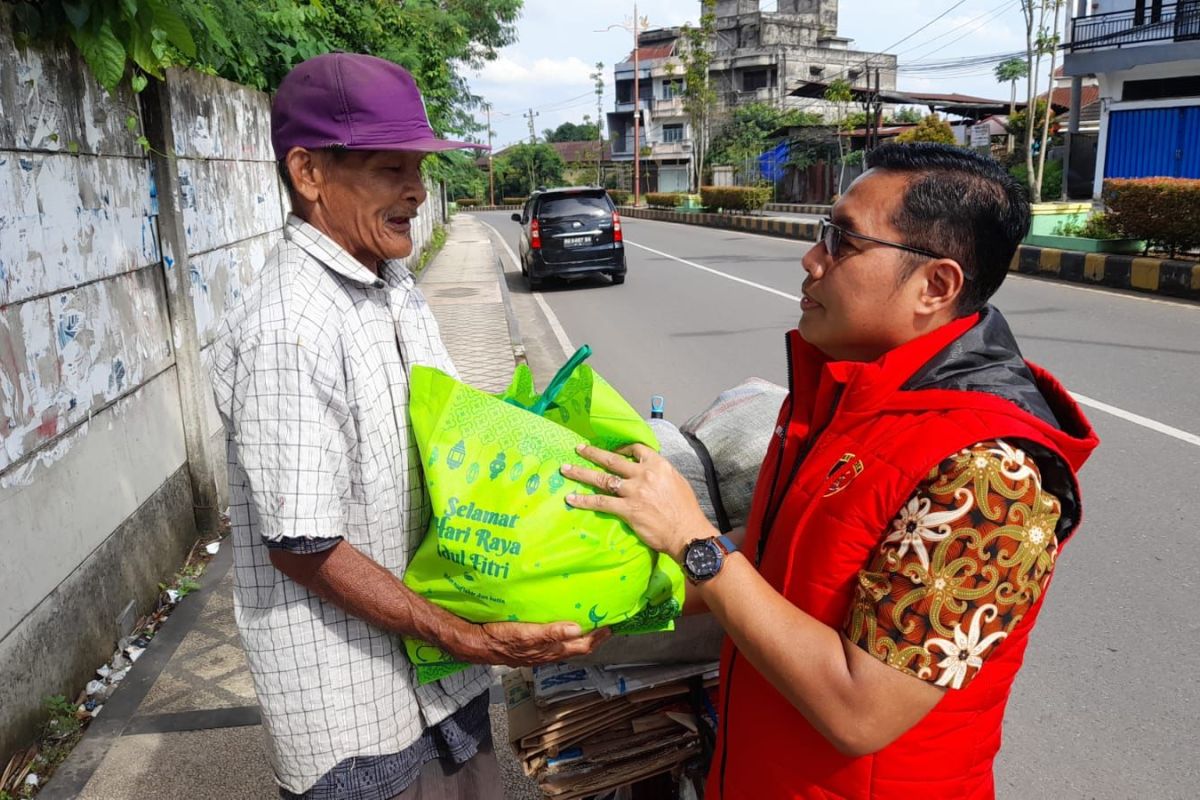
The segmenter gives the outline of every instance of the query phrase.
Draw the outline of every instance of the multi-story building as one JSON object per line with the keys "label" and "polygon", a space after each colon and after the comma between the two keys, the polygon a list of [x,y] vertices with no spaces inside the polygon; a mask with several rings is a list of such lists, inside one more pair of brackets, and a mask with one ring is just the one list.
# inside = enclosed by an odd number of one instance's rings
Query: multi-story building
{"label": "multi-story building", "polygon": [[832,114],[832,106],[819,99],[805,99],[789,96],[789,90],[804,82],[812,81],[826,83],[839,79],[856,86],[875,88],[877,79],[880,91],[895,91],[897,61],[894,55],[863,52],[850,49],[851,40],[837,35],[838,17],[838,0],[768,0],[774,11],[761,11],[760,0],[718,0],[716,7],[716,31],[710,75],[717,93],[719,109],[725,109],[751,102],[768,102],[787,108],[801,108],[826,114]]}
{"label": "multi-story building", "polygon": [[1093,198],[1100,199],[1104,178],[1169,177],[1200,178],[1200,0],[1090,0],[1086,13],[1073,18],[1063,69],[1064,75],[1082,78],[1094,74],[1099,84],[1100,119]]}
{"label": "multi-story building", "polygon": [[683,86],[682,68],[676,52],[679,42],[679,28],[670,28],[642,32],[637,53],[639,98],[634,99],[634,53],[614,67],[615,109],[607,117],[612,145],[612,159],[617,162],[632,162],[634,155],[634,113],[639,114],[639,147],[642,152],[643,190],[671,192],[689,190],[692,156],[691,125],[683,106],[682,94]]}
{"label": "multi-story building", "polygon": [[[791,96],[788,92],[802,82],[844,80],[855,86],[894,91],[896,84],[896,56],[849,50],[851,40],[837,36],[838,0],[768,0],[776,5],[774,11],[762,11],[759,0],[718,0],[716,7],[716,31],[711,46],[710,80],[717,95],[717,122],[735,106],[762,101],[783,108],[797,108],[832,115],[833,107],[824,100]],[[693,149],[691,125],[684,108],[679,28],[664,28],[641,33],[637,52],[639,97],[634,100],[634,52],[614,67],[615,107],[608,120],[614,162],[633,162],[634,113],[638,114],[644,190],[685,191],[689,184]]]}

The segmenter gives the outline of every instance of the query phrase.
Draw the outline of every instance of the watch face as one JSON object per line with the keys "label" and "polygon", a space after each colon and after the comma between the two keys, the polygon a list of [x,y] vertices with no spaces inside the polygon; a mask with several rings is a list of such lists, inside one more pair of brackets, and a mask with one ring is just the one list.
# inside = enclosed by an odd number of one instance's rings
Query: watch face
{"label": "watch face", "polygon": [[718,547],[711,541],[707,540],[695,544],[688,548],[685,557],[685,566],[694,578],[704,578],[713,576],[720,567],[722,555]]}

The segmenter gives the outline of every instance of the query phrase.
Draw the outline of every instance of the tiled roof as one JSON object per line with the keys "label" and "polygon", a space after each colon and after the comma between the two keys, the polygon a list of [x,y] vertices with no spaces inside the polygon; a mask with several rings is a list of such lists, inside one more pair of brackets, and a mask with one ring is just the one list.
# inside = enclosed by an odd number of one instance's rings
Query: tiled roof
{"label": "tiled roof", "polygon": [[[638,48],[637,56],[640,61],[652,60],[670,57],[674,52],[674,43],[664,43],[666,44],[643,45]],[[634,59],[634,52],[631,50],[625,62],[632,62]]]}

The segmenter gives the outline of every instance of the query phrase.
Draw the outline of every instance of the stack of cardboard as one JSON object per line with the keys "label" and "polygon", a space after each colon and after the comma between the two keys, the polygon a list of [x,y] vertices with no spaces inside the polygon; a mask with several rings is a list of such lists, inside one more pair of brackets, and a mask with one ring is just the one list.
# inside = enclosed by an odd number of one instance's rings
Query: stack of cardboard
{"label": "stack of cardboard", "polygon": [[716,721],[712,694],[717,682],[717,663],[656,666],[584,666],[564,664],[513,671],[504,677],[510,741],[526,773],[554,800],[576,800],[659,774],[680,770],[686,762],[700,755]]}

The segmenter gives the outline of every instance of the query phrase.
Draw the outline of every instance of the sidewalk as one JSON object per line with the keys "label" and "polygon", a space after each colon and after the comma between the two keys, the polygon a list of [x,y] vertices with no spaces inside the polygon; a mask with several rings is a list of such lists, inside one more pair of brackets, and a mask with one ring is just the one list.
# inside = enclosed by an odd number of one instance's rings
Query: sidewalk
{"label": "sidewalk", "polygon": [[[264,738],[251,679],[233,620],[231,546],[227,540],[201,580],[202,588],[185,598],[88,730],[82,741],[38,796],[40,800],[149,800],[185,797],[258,800],[278,796],[264,750]],[[440,324],[442,335],[463,379],[478,387],[496,391],[507,385],[517,359],[524,357],[499,265],[485,228],[471,216],[459,213],[447,229],[447,244],[418,279]],[[512,800],[541,797],[520,772],[507,747],[503,706],[492,705],[492,718],[508,796]]]}

